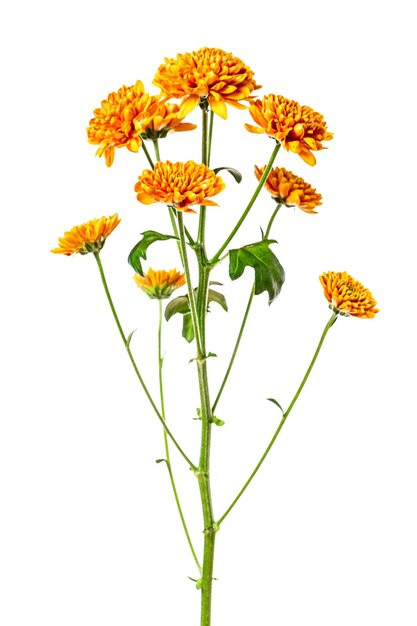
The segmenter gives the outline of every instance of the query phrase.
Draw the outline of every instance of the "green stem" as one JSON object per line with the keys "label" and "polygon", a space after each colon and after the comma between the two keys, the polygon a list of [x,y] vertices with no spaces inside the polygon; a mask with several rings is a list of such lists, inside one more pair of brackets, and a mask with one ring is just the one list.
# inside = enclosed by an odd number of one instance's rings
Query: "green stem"
{"label": "green stem", "polygon": [[272,447],[301,392],[308,378],[315,363],[329,329],[333,326],[337,318],[337,313],[333,312],[331,317],[327,323],[324,329],[314,355],[306,372],[289,406],[284,414],[276,431],[257,465],[231,504],[225,512],[219,519],[217,523],[218,527],[222,523],[227,516],[234,507],[249,485],[257,473]]}
{"label": "green stem", "polygon": [[[208,110],[204,109],[202,111],[202,163],[208,166]],[[197,242],[202,246],[205,238],[206,206],[202,205],[200,208],[199,222]]]}
{"label": "green stem", "polygon": [[153,142],[155,154],[156,160],[159,161],[161,160],[159,148],[159,144],[158,139],[154,139]]}
{"label": "green stem", "polygon": [[[187,526],[180,502],[173,474],[169,449],[169,442],[166,430],[163,431],[166,463],[171,484],[176,504],[185,535],[194,560],[200,573],[201,571],[201,567],[192,542]],[[165,404],[164,400],[163,381],[162,369],[163,367],[162,344],[162,322],[163,318],[162,307],[162,299],[158,299],[159,307],[158,338],[158,362],[159,384],[161,411],[162,419],[166,422]]]}
{"label": "green stem", "polygon": [[151,158],[148,150],[145,144],[145,140],[142,140],[142,148],[149,163],[153,171],[154,167],[154,164]]}
{"label": "green stem", "polygon": [[275,218],[278,213],[279,209],[281,208],[282,204],[278,203],[270,219],[266,230],[263,239],[264,237],[264,240],[268,239],[269,234],[270,232]]}
{"label": "green stem", "polygon": [[166,424],[150,394],[137,366],[130,349],[129,342],[124,333],[114,306],[108,287],[103,268],[100,257],[99,252],[95,252],[94,254],[99,270],[104,289],[108,300],[109,305],[121,337],[127,351],[130,360],[138,379],[155,413],[163,426],[164,430],[180,453],[194,472],[198,469],[196,467],[191,461],[182,449]]}
{"label": "green stem", "polygon": [[239,332],[233,352],[231,358],[230,362],[221,385],[214,403],[212,407],[212,413],[214,414],[217,405],[219,401],[229,376],[235,359],[246,324],[249,313],[253,300],[255,292],[255,284],[254,284],[251,291],[246,308]]}
{"label": "green stem", "polygon": [[253,195],[239,220],[224,243],[217,252],[210,262],[210,265],[217,263],[223,252],[227,247],[235,235],[246,218],[261,190],[268,176],[280,147],[280,143],[276,141],[272,154],[263,174]]}
{"label": "green stem", "polygon": [[209,166],[211,157],[211,150],[212,142],[213,128],[214,114],[212,110],[210,110],[209,132],[208,141],[208,143],[207,165]]}

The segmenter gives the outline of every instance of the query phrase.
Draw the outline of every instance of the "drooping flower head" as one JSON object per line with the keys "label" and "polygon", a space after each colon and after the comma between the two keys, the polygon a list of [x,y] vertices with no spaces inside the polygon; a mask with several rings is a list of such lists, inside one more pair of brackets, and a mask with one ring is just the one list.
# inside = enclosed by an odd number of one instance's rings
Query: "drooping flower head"
{"label": "drooping flower head", "polygon": [[361,318],[372,318],[380,311],[376,307],[376,302],[371,292],[360,283],[353,278],[346,272],[329,272],[320,275],[320,281],[324,290],[324,295],[330,304],[330,308],[341,315],[350,316]]}
{"label": "drooping flower head", "polygon": [[204,164],[199,164],[191,161],[173,163],[169,161],[156,163],[154,170],[144,170],[134,188],[137,193],[137,200],[145,204],[161,203],[173,206],[177,211],[196,212],[190,207],[195,205],[218,206],[215,202],[209,199],[224,189],[225,185],[222,179]]}
{"label": "drooping flower head", "polygon": [[333,139],[333,134],[327,131],[327,125],[322,115],[309,107],[301,105],[280,95],[268,95],[251,103],[249,110],[253,120],[260,126],[253,126],[249,124],[244,124],[247,130],[254,133],[264,133],[280,142],[285,149],[299,155],[308,165],[315,165],[316,159],[312,152],[323,149],[322,142]]}
{"label": "drooping flower head", "polygon": [[116,92],[110,93],[107,99],[102,101],[101,107],[94,110],[94,115],[87,129],[88,140],[91,144],[99,145],[96,155],[100,156],[104,155],[107,166],[111,166],[114,159],[115,148],[127,147],[131,152],[138,152],[142,142],[141,134],[155,112],[161,99],[161,96],[151,96],[144,91],[144,87],[142,81],[138,81],[133,85],[128,87],[124,85]]}
{"label": "drooping flower head", "polygon": [[149,267],[148,273],[143,276],[135,275],[133,277],[138,287],[144,291],[150,298],[161,299],[165,299],[170,297],[173,291],[184,285],[186,281],[185,275],[174,269],[168,271],[162,270],[158,270],[156,271]]}
{"label": "drooping flower head", "polygon": [[107,238],[113,231],[121,221],[116,212],[113,216],[94,219],[81,225],[73,227],[71,230],[64,233],[64,237],[59,238],[59,247],[50,251],[54,253],[70,256],[77,253],[84,255],[91,252],[99,252],[104,245]]}
{"label": "drooping flower head", "polygon": [[[296,176],[291,172],[283,168],[276,167],[271,170],[265,183],[265,187],[278,203],[287,206],[295,206],[310,214],[318,213],[313,209],[322,204],[321,200],[322,196],[301,178]],[[255,174],[259,182],[265,170],[265,166],[260,168],[255,165]]]}
{"label": "drooping flower head", "polygon": [[165,63],[159,67],[153,82],[156,86],[160,87],[163,93],[169,97],[183,98],[180,111],[184,115],[189,113],[201,102],[207,101],[211,109],[222,118],[227,119],[227,104],[240,109],[246,108],[241,101],[250,99],[252,91],[259,88],[253,77],[255,73],[238,58],[220,49],[204,47],[197,51],[177,55],[176,59],[165,58]]}
{"label": "drooping flower head", "polygon": [[194,124],[183,122],[184,116],[180,116],[179,107],[178,105],[174,103],[160,102],[157,107],[153,115],[145,119],[141,124],[142,130],[141,135],[142,139],[154,140],[166,137],[169,132],[179,132],[192,130],[198,127]]}

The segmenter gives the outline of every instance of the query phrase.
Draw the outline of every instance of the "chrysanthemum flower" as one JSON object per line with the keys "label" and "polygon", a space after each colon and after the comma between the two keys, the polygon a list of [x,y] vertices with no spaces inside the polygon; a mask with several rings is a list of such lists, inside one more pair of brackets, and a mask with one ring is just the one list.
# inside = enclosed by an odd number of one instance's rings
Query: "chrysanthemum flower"
{"label": "chrysanthemum flower", "polygon": [[137,81],[134,85],[128,87],[124,85],[116,92],[110,93],[107,100],[103,100],[100,108],[95,109],[94,114],[87,129],[88,140],[91,144],[99,145],[96,155],[100,156],[104,155],[107,166],[111,166],[114,159],[115,148],[126,147],[133,152],[138,152],[142,142],[141,135],[155,112],[161,99],[161,96],[151,96],[144,91],[144,87],[142,81]]}
{"label": "chrysanthemum flower", "polygon": [[327,125],[322,115],[307,106],[303,106],[280,95],[267,95],[261,100],[257,100],[251,103],[249,110],[253,120],[260,126],[253,126],[249,124],[244,124],[247,130],[254,133],[264,133],[280,142],[286,150],[296,153],[309,165],[315,165],[316,159],[312,152],[323,149],[322,142],[333,139],[333,134],[327,131]]}
{"label": "chrysanthemum flower", "polygon": [[155,271],[150,267],[148,273],[143,276],[135,275],[133,277],[138,287],[142,289],[150,298],[163,299],[169,298],[173,292],[175,290],[184,285],[186,281],[185,275],[174,269],[168,271],[162,270]]}
{"label": "chrysanthemum flower", "polygon": [[155,76],[153,83],[160,88],[165,95],[176,98],[183,98],[180,110],[184,116],[194,109],[197,104],[206,101],[212,110],[222,118],[227,119],[227,104],[240,109],[246,108],[240,101],[249,99],[252,91],[259,88],[253,77],[255,73],[238,58],[220,49],[206,47],[194,52],[177,55],[176,59],[165,58],[165,63],[160,66]]}
{"label": "chrysanthemum flower", "polygon": [[160,102],[153,115],[141,123],[142,129],[142,138],[153,140],[166,137],[169,132],[179,132],[192,130],[196,128],[196,124],[186,123],[183,122],[184,116],[180,116],[179,111],[179,105],[172,103]]}
{"label": "chrysanthemum flower", "polygon": [[57,254],[63,254],[69,256],[78,253],[83,255],[92,252],[98,252],[103,247],[107,237],[109,236],[121,221],[117,213],[109,217],[104,217],[92,220],[79,226],[75,226],[71,230],[64,233],[64,237],[59,238],[59,247],[50,251]]}
{"label": "chrysanthemum flower", "polygon": [[[321,201],[322,196],[301,178],[296,176],[291,172],[283,168],[276,167],[271,170],[265,183],[265,187],[278,203],[288,206],[295,206],[308,213],[316,213],[315,208],[323,203]],[[265,165],[261,168],[255,166],[255,174],[259,182],[265,170]]]}
{"label": "chrysanthemum flower", "polygon": [[347,272],[329,272],[321,275],[320,280],[324,290],[324,294],[329,303],[331,308],[336,312],[346,316],[352,316],[360,318],[372,318],[380,311],[376,307],[377,304],[370,291],[364,287],[361,283],[352,278]]}
{"label": "chrysanthemum flower", "polygon": [[217,206],[217,204],[209,199],[224,189],[225,185],[222,179],[204,164],[198,164],[191,160],[186,162],[171,163],[170,161],[156,163],[154,170],[144,170],[134,188],[137,193],[137,200],[145,204],[162,203],[172,206],[180,211],[189,212],[196,212],[189,207],[194,205]]}

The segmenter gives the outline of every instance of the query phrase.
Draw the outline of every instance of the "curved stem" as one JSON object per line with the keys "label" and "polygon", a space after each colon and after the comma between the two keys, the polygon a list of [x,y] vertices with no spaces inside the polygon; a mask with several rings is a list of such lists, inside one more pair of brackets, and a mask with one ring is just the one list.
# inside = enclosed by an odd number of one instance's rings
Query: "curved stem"
{"label": "curved stem", "polygon": [[164,430],[170,438],[175,446],[194,472],[197,469],[182,449],[169,429],[166,425],[164,420],[150,394],[137,366],[132,354],[129,346],[130,340],[127,339],[123,331],[112,300],[108,287],[103,268],[100,257],[99,252],[95,252],[94,254],[99,270],[104,289],[114,318],[121,337],[127,351],[130,360],[139,381],[155,413],[162,424]]}
{"label": "curved stem", "polygon": [[153,142],[155,154],[156,160],[159,161],[161,160],[159,148],[159,144],[158,139],[154,139]]}
{"label": "curved stem", "polygon": [[263,239],[264,237],[264,240],[268,239],[268,237],[270,232],[275,218],[278,213],[279,209],[281,208],[282,204],[278,203],[270,219],[266,230]]}
{"label": "curved stem", "polygon": [[[195,562],[200,573],[201,571],[201,567],[192,542],[187,526],[180,502],[173,474],[170,457],[168,436],[165,430],[163,431],[166,463],[174,497],[180,518],[188,544]],[[162,418],[166,423],[165,403],[164,398],[162,369],[163,367],[162,344],[162,322],[163,318],[162,309],[162,299],[158,299],[159,307],[158,336],[158,362],[159,384],[161,411]]]}
{"label": "curved stem", "polygon": [[255,283],[253,285],[244,315],[239,332],[233,352],[227,369],[216,398],[212,407],[212,411],[214,415],[214,413],[223,391],[231,371],[240,343],[245,327],[249,313],[253,300],[255,292]]}
{"label": "curved stem", "polygon": [[332,327],[335,322],[338,314],[333,312],[331,317],[327,323],[324,329],[314,355],[306,372],[289,406],[284,414],[276,431],[257,465],[231,504],[222,516],[218,520],[217,524],[220,525],[234,507],[249,485],[257,473],[272,447],[301,392],[308,378],[315,363],[329,329]]}
{"label": "curved stem", "polygon": [[142,140],[142,148],[149,163],[151,168],[154,169],[154,164],[151,158],[148,150],[145,144],[145,140]]}
{"label": "curved stem", "polygon": [[235,235],[246,218],[261,190],[268,176],[281,145],[280,143],[276,142],[273,152],[263,174],[253,195],[239,220],[224,243],[219,249],[213,258],[211,259],[210,264],[216,264],[223,252],[227,247]]}

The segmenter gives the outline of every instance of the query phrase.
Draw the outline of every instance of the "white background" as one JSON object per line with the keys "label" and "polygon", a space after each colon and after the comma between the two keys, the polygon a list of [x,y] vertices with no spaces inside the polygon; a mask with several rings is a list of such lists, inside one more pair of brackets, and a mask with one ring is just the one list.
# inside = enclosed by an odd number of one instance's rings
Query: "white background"
{"label": "white background", "polygon": [[[221,515],[259,458],[281,415],[265,398],[273,396],[287,406],[306,368],[329,313],[317,277],[325,270],[346,270],[371,289],[382,311],[374,320],[340,319],[331,331],[313,374],[259,476],[222,526],[217,543],[213,626],[235,625],[324,626],[416,626],[415,596],[417,551],[416,533],[415,284],[415,53],[412,2],[349,1],[229,3],[223,2],[107,2],[59,3],[18,1],[4,10],[1,21],[2,71],[1,121],[2,301],[1,313],[2,403],[0,454],[1,623],[5,626],[126,626],[197,625],[199,596],[188,576],[197,576],[178,521],[164,465],[153,461],[163,456],[162,435],[132,372],[106,302],[93,257],[58,257],[49,252],[63,231],[88,220],[118,211],[123,220],[101,254],[125,332],[138,328],[131,345],[152,391],[156,394],[156,307],[134,286],[126,257],[144,229],[170,232],[164,207],[138,204],[132,187],[145,163],[144,157],[120,149],[110,170],[86,141],[85,130],[93,110],[108,93],[141,78],[151,92],[153,74],[163,59],[207,45],[231,51],[254,69],[262,94],[280,93],[322,112],[335,136],[312,169],[293,154],[280,153],[278,162],[305,178],[323,194],[324,203],[316,217],[292,209],[282,210],[273,233],[280,243],[274,248],[288,275],[281,297],[269,308],[265,293],[256,299],[237,363],[216,414],[227,423],[213,434],[213,497],[216,516]],[[245,175],[240,188],[225,174],[226,188],[208,214],[212,253],[226,236],[254,188],[253,165],[267,162],[273,142],[242,129],[249,113],[231,110],[227,124],[216,117],[212,166],[233,165]],[[199,423],[193,420],[197,400],[192,348],[180,338],[180,319],[172,319],[165,329],[165,372],[169,422],[189,454],[196,460]],[[213,397],[220,383],[250,288],[251,273],[231,285],[225,265],[212,278],[223,281],[230,313],[212,305],[208,348],[219,355],[209,363]],[[197,483],[176,453],[172,454],[179,486],[195,542],[202,542]],[[169,137],[162,145],[163,159],[200,159],[199,131]],[[273,206],[267,193],[260,197],[235,244],[255,241]],[[149,250],[150,265],[171,268],[178,264],[175,246],[159,244]]]}

